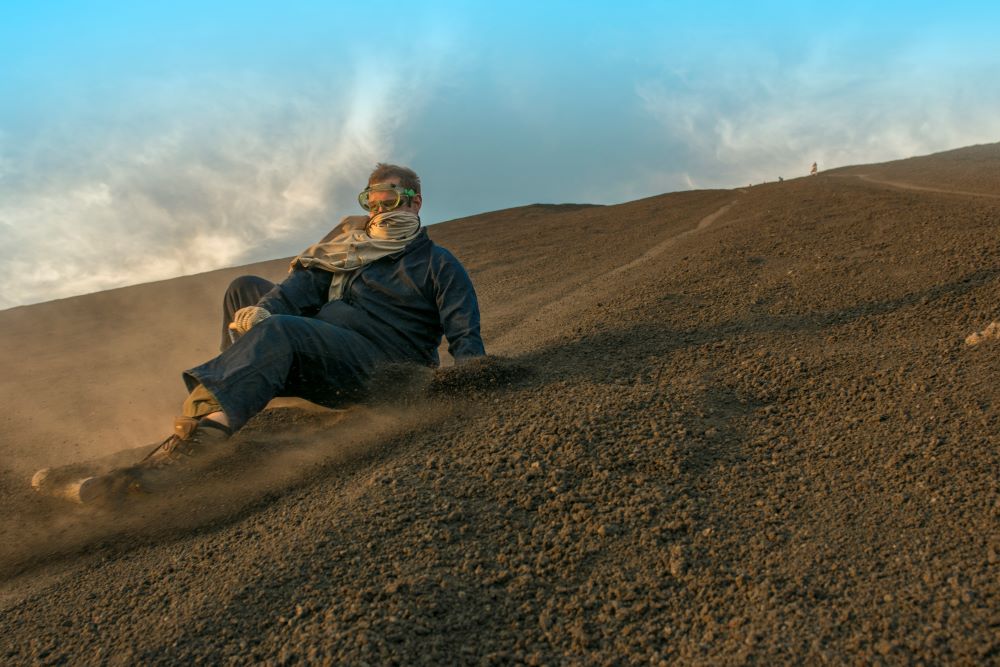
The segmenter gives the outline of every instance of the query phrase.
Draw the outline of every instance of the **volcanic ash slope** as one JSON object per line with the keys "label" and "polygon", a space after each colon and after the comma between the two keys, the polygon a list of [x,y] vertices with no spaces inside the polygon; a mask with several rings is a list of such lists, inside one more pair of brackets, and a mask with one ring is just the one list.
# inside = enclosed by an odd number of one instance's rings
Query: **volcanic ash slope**
{"label": "volcanic ash slope", "polygon": [[[1000,174],[1000,144],[893,163],[857,167],[740,190],[675,193],[610,207],[534,206],[491,213],[430,228],[433,237],[465,261],[480,292],[486,347],[529,371],[463,385],[461,375],[443,394],[351,410],[305,436],[341,458],[306,457],[307,463],[248,502],[235,493],[203,515],[183,504],[170,512],[198,516],[187,524],[153,513],[129,528],[32,558],[9,556],[19,575],[8,579],[0,628],[5,663],[121,661],[148,663],[326,660],[340,664],[557,664],[994,663],[1000,660],[1000,422],[997,417],[1000,339],[967,346],[964,338],[1000,318],[1000,183],[979,173]],[[245,438],[265,443],[287,431],[289,420],[263,418]],[[206,313],[203,328],[214,335],[216,322]],[[74,526],[98,519],[77,514]]]}

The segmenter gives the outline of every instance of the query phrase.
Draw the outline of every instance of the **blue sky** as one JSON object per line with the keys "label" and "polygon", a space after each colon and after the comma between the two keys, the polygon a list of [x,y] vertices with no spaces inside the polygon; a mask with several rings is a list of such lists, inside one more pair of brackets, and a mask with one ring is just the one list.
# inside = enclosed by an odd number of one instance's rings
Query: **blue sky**
{"label": "blue sky", "polygon": [[669,191],[732,186],[804,175],[814,159],[822,168],[900,158],[1000,139],[1000,51],[993,46],[1000,12],[995,3],[628,2],[413,2],[377,9],[370,3],[306,2],[39,2],[6,4],[0,15],[0,252],[1,308],[293,254],[324,234],[340,216],[359,212],[354,199],[375,161],[410,164],[423,176],[426,223],[535,202],[615,203]]}

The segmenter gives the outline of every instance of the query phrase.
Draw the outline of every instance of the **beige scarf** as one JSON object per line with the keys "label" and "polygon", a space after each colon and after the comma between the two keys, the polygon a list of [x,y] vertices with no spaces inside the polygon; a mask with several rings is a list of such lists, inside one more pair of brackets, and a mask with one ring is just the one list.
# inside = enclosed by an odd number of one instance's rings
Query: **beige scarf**
{"label": "beige scarf", "polygon": [[416,214],[406,211],[388,211],[377,215],[369,220],[368,216],[348,216],[319,242],[311,246],[293,259],[291,265],[306,268],[315,267],[331,272],[333,276],[328,296],[329,300],[341,299],[347,279],[351,273],[381,258],[401,250],[416,237],[420,230],[420,219]]}

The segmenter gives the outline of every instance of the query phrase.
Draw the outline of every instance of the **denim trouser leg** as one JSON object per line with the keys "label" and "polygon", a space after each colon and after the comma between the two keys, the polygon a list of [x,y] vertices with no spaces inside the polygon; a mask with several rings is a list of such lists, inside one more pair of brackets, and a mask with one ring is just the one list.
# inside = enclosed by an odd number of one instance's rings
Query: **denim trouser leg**
{"label": "denim trouser leg", "polygon": [[184,373],[184,378],[190,391],[200,382],[214,395],[223,409],[234,431],[240,428],[275,396],[297,396],[331,406],[358,393],[371,376],[377,363],[386,357],[377,347],[357,332],[313,318],[283,315],[273,315],[252,328],[217,357]]}
{"label": "denim trouser leg", "polygon": [[232,339],[228,327],[231,322],[236,311],[244,307],[256,305],[261,298],[274,287],[273,283],[257,276],[246,275],[235,279],[229,286],[226,292],[223,303],[223,312],[222,333],[220,350],[224,351],[232,345]]}

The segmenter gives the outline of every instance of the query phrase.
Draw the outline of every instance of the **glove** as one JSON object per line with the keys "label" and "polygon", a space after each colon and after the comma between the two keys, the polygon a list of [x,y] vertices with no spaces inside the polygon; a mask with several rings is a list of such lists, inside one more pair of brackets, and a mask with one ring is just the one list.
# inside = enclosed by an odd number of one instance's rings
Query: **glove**
{"label": "glove", "polygon": [[234,314],[233,321],[229,324],[229,328],[241,335],[247,333],[251,327],[270,317],[271,313],[262,307],[256,306],[249,306],[237,310]]}

